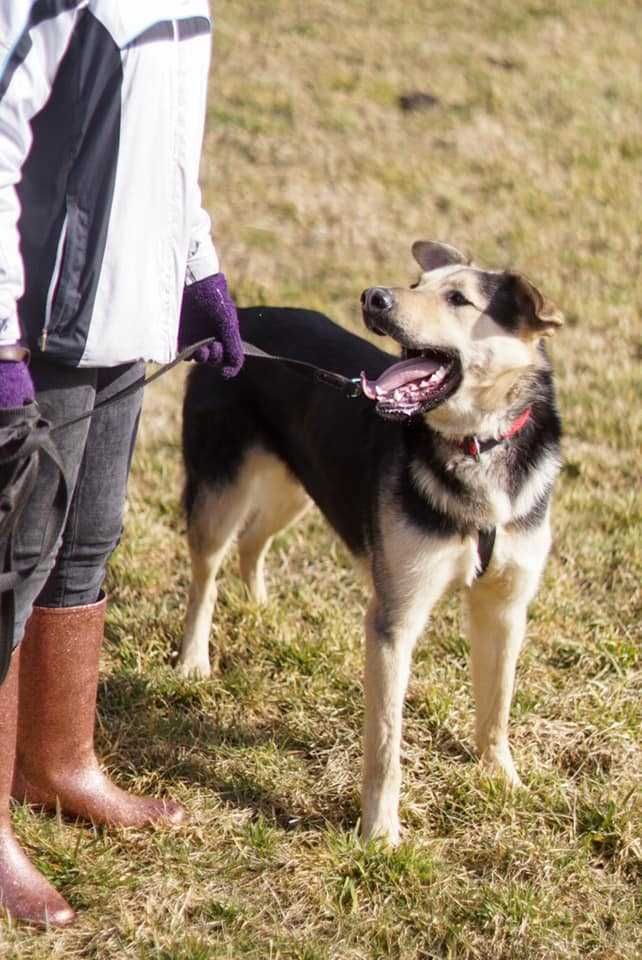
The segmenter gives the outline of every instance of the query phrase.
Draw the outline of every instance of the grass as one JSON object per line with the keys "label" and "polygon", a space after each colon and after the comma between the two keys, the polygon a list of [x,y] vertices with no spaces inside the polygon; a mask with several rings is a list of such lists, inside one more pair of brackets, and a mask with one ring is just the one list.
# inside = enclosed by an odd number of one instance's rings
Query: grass
{"label": "grass", "polygon": [[[239,302],[298,304],[322,308],[358,329],[358,294],[366,285],[411,279],[410,242],[420,237],[446,238],[493,266],[511,264],[525,270],[565,311],[568,321],[553,350],[565,423],[564,460],[554,511],[555,548],[531,616],[513,713],[513,750],[527,789],[513,796],[480,775],[473,758],[471,693],[457,602],[443,604],[417,653],[406,713],[402,807],[405,841],[395,852],[356,841],[361,722],[361,619],[366,598],[343,551],[316,514],[277,540],[268,564],[272,603],[263,611],[246,602],[233,562],[226,569],[213,639],[220,649],[220,672],[210,681],[180,681],[170,668],[181,634],[188,576],[180,502],[179,424],[183,371],[149,392],[131,483],[127,532],[110,568],[111,603],[100,696],[99,746],[117,780],[130,788],[173,794],[190,808],[190,827],[175,832],[110,832],[62,823],[23,808],[15,810],[16,831],[40,867],[81,912],[73,930],[40,934],[0,924],[0,957],[14,960],[135,958],[139,960],[384,960],[558,960],[562,958],[632,960],[642,954],[639,647],[641,554],[639,481],[641,324],[640,212],[642,208],[639,38],[642,16],[637,0],[559,0],[374,3],[369,0],[218,3],[217,47],[203,169],[204,198],[215,216],[219,249]],[[400,111],[397,97],[412,91],[431,93],[437,101],[423,112]]]}

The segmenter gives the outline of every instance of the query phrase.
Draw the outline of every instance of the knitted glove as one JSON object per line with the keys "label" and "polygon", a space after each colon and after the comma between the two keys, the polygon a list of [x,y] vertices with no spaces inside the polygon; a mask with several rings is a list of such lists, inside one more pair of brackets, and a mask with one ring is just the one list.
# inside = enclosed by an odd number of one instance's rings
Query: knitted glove
{"label": "knitted glove", "polygon": [[229,293],[224,274],[218,273],[189,285],[184,288],[179,327],[178,344],[179,351],[200,340],[214,335],[217,339],[209,345],[199,348],[193,356],[195,360],[215,365],[223,364],[221,373],[225,379],[234,377],[242,367],[244,356],[239,330],[236,307]]}
{"label": "knitted glove", "polygon": [[34,401],[34,386],[26,363],[22,361],[13,361],[1,360],[0,365],[0,409],[20,407]]}

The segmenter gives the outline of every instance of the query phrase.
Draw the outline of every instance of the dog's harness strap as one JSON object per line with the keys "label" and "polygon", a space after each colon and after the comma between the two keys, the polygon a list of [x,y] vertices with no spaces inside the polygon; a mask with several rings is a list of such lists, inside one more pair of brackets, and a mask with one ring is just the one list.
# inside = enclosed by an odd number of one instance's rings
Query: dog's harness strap
{"label": "dog's harness strap", "polygon": [[[468,456],[479,462],[482,454],[517,435],[529,421],[532,413],[531,407],[527,407],[511,424],[507,431],[498,438],[490,438],[486,440],[481,440],[476,436],[472,435],[464,437],[457,445]],[[491,561],[496,538],[496,528],[478,530],[478,550],[479,566],[477,577],[481,577],[486,571]]]}
{"label": "dog's harness strap", "polygon": [[496,528],[484,530],[478,530],[478,546],[479,568],[477,573],[477,577],[481,577],[486,572],[491,560],[496,537]]}

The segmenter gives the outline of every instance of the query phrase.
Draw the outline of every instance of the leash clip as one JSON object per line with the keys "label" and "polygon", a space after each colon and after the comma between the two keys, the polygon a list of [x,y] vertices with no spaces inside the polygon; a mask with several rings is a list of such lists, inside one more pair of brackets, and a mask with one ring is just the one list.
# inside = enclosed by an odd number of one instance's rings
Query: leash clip
{"label": "leash clip", "polygon": [[356,378],[350,378],[348,382],[349,382],[350,386],[347,391],[347,397],[350,399],[355,399],[361,397],[363,393],[361,381],[360,377]]}
{"label": "leash clip", "polygon": [[341,375],[330,372],[317,367],[314,371],[314,376],[317,381],[340,391],[349,399],[358,398],[362,394],[360,378],[347,378]]}

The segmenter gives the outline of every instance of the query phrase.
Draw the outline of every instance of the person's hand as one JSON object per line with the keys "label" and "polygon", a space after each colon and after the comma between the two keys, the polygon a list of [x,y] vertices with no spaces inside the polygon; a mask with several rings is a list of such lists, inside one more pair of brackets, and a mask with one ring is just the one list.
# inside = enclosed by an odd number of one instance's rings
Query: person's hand
{"label": "person's hand", "polygon": [[216,338],[213,342],[198,349],[191,358],[197,361],[222,366],[221,371],[224,378],[232,378],[238,373],[242,366],[244,358],[243,349],[239,331],[237,311],[229,292],[224,274],[219,273],[185,286],[181,309],[178,340],[179,351],[194,343],[211,336]]}
{"label": "person's hand", "polygon": [[33,382],[27,365],[24,361],[0,360],[0,409],[5,409],[21,407],[34,401],[35,395]]}

